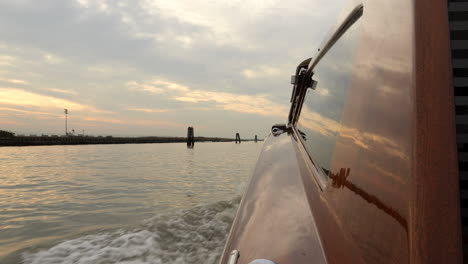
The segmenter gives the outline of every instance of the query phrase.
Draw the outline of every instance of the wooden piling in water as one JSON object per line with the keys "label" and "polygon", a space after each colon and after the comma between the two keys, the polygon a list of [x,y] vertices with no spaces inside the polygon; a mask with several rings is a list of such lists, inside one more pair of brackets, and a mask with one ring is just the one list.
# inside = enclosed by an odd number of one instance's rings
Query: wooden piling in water
{"label": "wooden piling in water", "polygon": [[188,127],[187,134],[187,146],[189,147],[193,147],[195,142],[194,135],[194,131],[193,127]]}
{"label": "wooden piling in water", "polygon": [[239,133],[236,133],[236,140],[235,138],[236,142],[235,140],[236,145],[238,142],[240,145],[241,141]]}
{"label": "wooden piling in water", "polygon": [[258,139],[257,140],[257,135],[255,135],[254,142],[257,143]]}

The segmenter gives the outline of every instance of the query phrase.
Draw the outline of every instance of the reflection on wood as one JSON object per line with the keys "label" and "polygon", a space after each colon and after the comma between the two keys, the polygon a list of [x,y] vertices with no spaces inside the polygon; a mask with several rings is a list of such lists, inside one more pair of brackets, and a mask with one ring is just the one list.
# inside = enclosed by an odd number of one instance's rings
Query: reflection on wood
{"label": "reflection on wood", "polygon": [[366,191],[346,179],[350,173],[350,168],[341,168],[339,172],[335,173],[329,172],[328,174],[331,180],[331,186],[335,188],[342,188],[346,187],[361,197],[368,202],[375,205],[378,208],[382,210],[396,220],[401,225],[407,230],[407,222],[405,218],[399,213],[394,209],[386,205],[375,196],[368,193]]}

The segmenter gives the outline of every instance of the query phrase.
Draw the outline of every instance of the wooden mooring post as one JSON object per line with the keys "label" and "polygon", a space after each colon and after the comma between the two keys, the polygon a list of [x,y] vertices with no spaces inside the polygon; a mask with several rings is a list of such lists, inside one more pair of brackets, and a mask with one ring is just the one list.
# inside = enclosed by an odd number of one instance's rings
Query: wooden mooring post
{"label": "wooden mooring post", "polygon": [[257,143],[258,139],[257,140],[257,135],[255,135],[254,142]]}
{"label": "wooden mooring post", "polygon": [[238,142],[240,145],[241,141],[239,133],[236,133],[236,137],[235,141],[236,145]]}
{"label": "wooden mooring post", "polygon": [[195,142],[194,135],[194,131],[193,127],[188,127],[187,134],[187,147],[192,148],[193,148]]}

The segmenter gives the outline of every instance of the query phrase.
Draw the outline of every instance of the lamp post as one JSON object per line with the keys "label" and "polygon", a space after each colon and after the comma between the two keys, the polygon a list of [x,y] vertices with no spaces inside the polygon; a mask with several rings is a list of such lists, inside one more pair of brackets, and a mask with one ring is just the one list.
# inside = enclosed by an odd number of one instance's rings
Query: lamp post
{"label": "lamp post", "polygon": [[65,117],[65,133],[66,131],[65,136],[69,135],[68,134],[67,129],[67,121],[68,109],[64,109]]}

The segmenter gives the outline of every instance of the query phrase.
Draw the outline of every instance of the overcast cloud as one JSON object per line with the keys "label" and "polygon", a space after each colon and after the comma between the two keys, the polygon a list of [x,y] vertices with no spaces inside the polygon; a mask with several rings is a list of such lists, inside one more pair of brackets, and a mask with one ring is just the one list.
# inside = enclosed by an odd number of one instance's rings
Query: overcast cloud
{"label": "overcast cloud", "polygon": [[64,134],[64,108],[69,108],[69,128],[95,135],[167,135],[184,136],[188,125],[195,126],[195,135],[233,137],[237,131],[244,137],[266,136],[272,124],[285,122],[288,111],[290,92],[289,78],[298,63],[313,54],[341,11],[342,1],[313,0],[303,1],[280,1],[272,0],[252,1],[128,0],[0,0],[0,128],[22,134]]}

